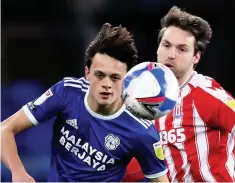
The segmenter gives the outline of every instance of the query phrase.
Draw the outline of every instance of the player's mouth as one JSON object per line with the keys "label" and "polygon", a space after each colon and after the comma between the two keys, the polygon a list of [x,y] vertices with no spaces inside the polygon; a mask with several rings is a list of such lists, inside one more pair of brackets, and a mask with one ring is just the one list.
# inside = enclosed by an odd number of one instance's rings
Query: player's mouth
{"label": "player's mouth", "polygon": [[173,65],[168,63],[163,64],[169,68],[173,68]]}
{"label": "player's mouth", "polygon": [[100,95],[102,99],[108,99],[112,93],[108,92],[101,92]]}

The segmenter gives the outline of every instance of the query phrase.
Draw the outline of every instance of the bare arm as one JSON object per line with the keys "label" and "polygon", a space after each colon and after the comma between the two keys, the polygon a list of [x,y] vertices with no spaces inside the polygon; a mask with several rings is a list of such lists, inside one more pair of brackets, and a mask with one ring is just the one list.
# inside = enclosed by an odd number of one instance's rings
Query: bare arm
{"label": "bare arm", "polygon": [[[34,181],[32,180],[34,179],[30,180],[30,176],[28,177],[23,165],[19,157],[16,144],[15,138],[14,136],[18,133],[29,128],[33,126],[32,122],[27,117],[22,109],[20,109],[20,110],[5,120],[0,124],[1,126],[1,138],[0,136],[1,142],[1,147],[2,145],[1,152],[1,159],[5,165],[9,168],[12,174],[12,178],[14,182],[14,176],[20,175],[21,174],[25,174],[27,178],[25,179],[21,179],[22,181],[25,180]],[[19,180],[20,179],[16,178],[18,182]]]}
{"label": "bare arm", "polygon": [[148,180],[151,182],[169,182],[167,175],[166,173],[165,175],[163,175],[159,177],[151,179]]}

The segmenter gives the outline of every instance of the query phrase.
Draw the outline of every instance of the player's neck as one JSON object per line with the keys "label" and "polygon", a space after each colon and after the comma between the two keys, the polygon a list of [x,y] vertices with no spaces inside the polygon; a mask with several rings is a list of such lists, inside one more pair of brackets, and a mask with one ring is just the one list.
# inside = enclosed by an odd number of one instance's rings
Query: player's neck
{"label": "player's neck", "polygon": [[111,105],[107,106],[98,106],[97,111],[98,114],[105,115],[111,115],[115,113],[120,110],[123,104],[121,98],[120,99],[116,99],[118,100],[116,101]]}
{"label": "player's neck", "polygon": [[88,97],[88,104],[90,109],[94,112],[101,115],[105,115],[106,116],[111,115],[115,113],[120,110],[123,104],[121,97],[116,100],[113,104],[106,106],[108,105],[103,105],[103,106],[98,104],[97,102],[93,102],[95,101],[90,97]]}
{"label": "player's neck", "polygon": [[188,82],[192,75],[194,71],[193,69],[189,69],[182,77],[178,78],[177,78],[179,86],[180,86],[181,89],[182,87],[183,86]]}

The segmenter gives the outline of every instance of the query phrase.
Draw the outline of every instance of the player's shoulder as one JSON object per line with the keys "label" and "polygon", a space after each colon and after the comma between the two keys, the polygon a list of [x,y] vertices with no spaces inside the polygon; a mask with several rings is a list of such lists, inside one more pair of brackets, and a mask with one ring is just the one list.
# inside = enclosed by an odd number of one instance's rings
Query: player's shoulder
{"label": "player's shoulder", "polygon": [[60,80],[52,86],[50,88],[47,92],[48,94],[50,91],[51,95],[53,95],[58,97],[62,100],[70,101],[75,99],[74,98],[75,96],[78,100],[78,97],[81,98],[85,97],[85,95],[88,90],[89,86],[89,81],[85,79],[87,78],[81,77],[82,78],[68,77],[64,77],[64,78]]}
{"label": "player's shoulder", "polygon": [[192,77],[190,81],[189,80],[189,84],[193,86],[195,88],[200,87],[198,88],[214,87],[220,88],[221,86],[216,80],[211,77],[201,74],[200,74],[196,72],[194,72]]}
{"label": "player's shoulder", "polygon": [[61,83],[66,91],[73,92],[85,93],[84,94],[88,91],[89,85],[89,81],[84,77],[77,78],[75,77],[64,77],[61,82]]}
{"label": "player's shoulder", "polygon": [[192,87],[193,85],[193,89],[197,94],[197,91],[203,92],[213,96],[214,97],[221,100],[229,100],[232,98],[231,94],[224,89],[219,82],[217,82],[214,78],[200,74],[196,73],[190,81],[189,83]]}
{"label": "player's shoulder", "polygon": [[127,119],[125,120],[128,120],[130,123],[133,130],[135,130],[135,129],[139,132],[143,132],[147,130],[151,130],[149,129],[154,128],[154,121],[142,119],[135,116],[129,111],[126,108],[124,111]]}
{"label": "player's shoulder", "polygon": [[128,120],[129,129],[132,133],[133,135],[131,136],[132,140],[133,140],[138,143],[144,143],[152,141],[154,138],[156,141],[160,141],[160,135],[156,128],[153,120],[148,120],[139,118],[130,113],[127,109],[125,109],[126,119],[127,120]]}

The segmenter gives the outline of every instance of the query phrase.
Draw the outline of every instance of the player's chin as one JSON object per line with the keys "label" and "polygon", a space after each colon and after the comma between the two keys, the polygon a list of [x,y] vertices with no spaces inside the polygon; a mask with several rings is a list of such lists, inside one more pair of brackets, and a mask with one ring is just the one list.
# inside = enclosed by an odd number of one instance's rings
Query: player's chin
{"label": "player's chin", "polygon": [[108,99],[101,99],[98,101],[99,105],[103,106],[107,106],[111,104],[112,104],[112,100]]}

